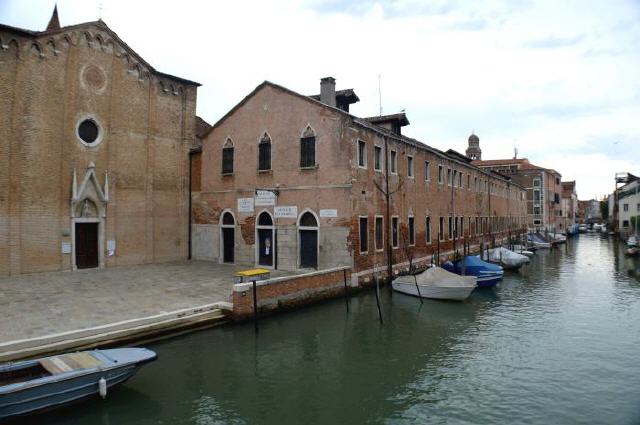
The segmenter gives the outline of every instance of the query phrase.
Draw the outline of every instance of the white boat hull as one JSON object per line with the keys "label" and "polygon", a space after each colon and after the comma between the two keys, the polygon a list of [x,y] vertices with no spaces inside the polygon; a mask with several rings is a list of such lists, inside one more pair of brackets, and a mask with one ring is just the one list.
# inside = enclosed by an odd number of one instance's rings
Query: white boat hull
{"label": "white boat hull", "polygon": [[415,283],[402,282],[394,281],[392,284],[393,290],[409,295],[413,296],[432,299],[461,301],[467,299],[476,286],[475,280],[474,278],[471,286],[455,286],[451,287],[443,286],[427,286],[418,284],[420,294],[418,294],[418,289]]}

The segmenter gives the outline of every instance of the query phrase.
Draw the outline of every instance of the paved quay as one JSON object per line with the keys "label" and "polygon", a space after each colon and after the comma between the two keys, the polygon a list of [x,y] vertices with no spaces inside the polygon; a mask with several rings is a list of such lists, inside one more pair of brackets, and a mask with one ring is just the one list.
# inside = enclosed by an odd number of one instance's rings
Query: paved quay
{"label": "paved quay", "polygon": [[[248,268],[201,261],[185,261],[173,263],[85,270],[70,272],[55,272],[25,275],[0,279],[0,343],[40,337],[115,323],[218,302],[230,302],[235,272]],[[285,276],[285,272],[273,271],[272,276]]]}

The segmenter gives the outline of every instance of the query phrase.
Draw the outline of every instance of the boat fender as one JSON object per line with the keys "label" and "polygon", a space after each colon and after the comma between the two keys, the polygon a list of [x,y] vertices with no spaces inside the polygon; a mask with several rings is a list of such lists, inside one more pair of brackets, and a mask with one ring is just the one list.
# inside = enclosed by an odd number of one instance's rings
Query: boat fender
{"label": "boat fender", "polygon": [[107,383],[104,377],[102,377],[98,382],[99,389],[99,393],[102,398],[105,399],[107,394]]}

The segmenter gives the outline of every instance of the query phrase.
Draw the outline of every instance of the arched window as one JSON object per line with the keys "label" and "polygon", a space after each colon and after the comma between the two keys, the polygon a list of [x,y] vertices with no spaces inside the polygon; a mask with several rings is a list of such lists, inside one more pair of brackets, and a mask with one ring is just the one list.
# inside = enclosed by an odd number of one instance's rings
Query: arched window
{"label": "arched window", "polygon": [[223,214],[222,223],[224,225],[235,225],[235,220],[232,214],[228,212],[226,212]]}
{"label": "arched window", "polygon": [[300,168],[306,168],[315,167],[316,163],[316,136],[314,130],[309,126],[307,126],[301,137],[300,152]]}
{"label": "arched window", "polygon": [[315,217],[312,213],[307,211],[301,216],[299,224],[300,227],[318,227],[317,221]]}
{"label": "arched window", "polygon": [[267,212],[262,212],[264,213],[261,213],[258,219],[258,225],[263,226],[271,226],[273,225],[273,221],[271,217]]}
{"label": "arched window", "polygon": [[271,138],[266,131],[261,138],[259,142],[258,151],[258,170],[262,170],[262,171],[271,169]]}
{"label": "arched window", "polygon": [[223,146],[222,153],[222,175],[229,174],[233,174],[234,166],[234,148],[233,141],[229,138],[227,138]]}

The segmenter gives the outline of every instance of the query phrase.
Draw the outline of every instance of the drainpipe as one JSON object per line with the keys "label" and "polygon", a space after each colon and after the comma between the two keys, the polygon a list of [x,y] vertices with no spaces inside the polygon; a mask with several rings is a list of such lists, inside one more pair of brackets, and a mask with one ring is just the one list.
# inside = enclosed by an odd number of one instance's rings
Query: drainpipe
{"label": "drainpipe", "polygon": [[188,260],[192,260],[192,170],[192,166],[193,156],[194,152],[190,151],[189,155],[188,192],[189,197],[188,200]]}
{"label": "drainpipe", "polygon": [[390,209],[389,175],[389,161],[388,140],[386,136],[383,136],[385,149],[385,198],[386,204],[387,230],[387,265],[389,280],[390,284],[393,278],[392,265],[392,256],[391,241],[392,235]]}

